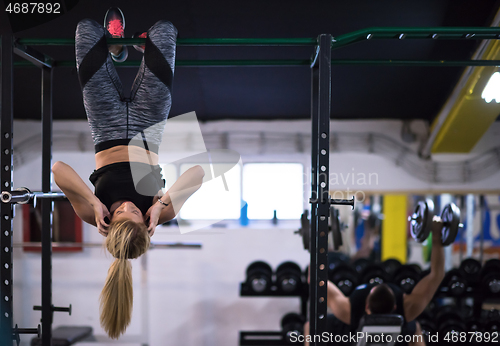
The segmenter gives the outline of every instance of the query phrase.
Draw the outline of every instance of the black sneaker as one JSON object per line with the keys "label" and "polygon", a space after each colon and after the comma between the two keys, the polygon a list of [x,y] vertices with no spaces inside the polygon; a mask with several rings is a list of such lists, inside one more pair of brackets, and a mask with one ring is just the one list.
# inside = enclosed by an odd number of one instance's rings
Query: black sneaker
{"label": "black sneaker", "polygon": [[[142,32],[144,33],[138,32],[137,32],[131,37],[134,38],[146,38],[147,36],[147,32]],[[134,48],[138,51],[142,53],[144,53],[145,47],[145,45],[133,45]]]}
{"label": "black sneaker", "polygon": [[[106,13],[104,21],[104,26],[113,38],[124,38],[125,19],[122,11],[117,7],[110,7]],[[115,55],[111,53],[113,60],[117,62],[122,62],[126,60],[128,56],[128,51],[127,46],[122,46],[122,49],[119,55]]]}

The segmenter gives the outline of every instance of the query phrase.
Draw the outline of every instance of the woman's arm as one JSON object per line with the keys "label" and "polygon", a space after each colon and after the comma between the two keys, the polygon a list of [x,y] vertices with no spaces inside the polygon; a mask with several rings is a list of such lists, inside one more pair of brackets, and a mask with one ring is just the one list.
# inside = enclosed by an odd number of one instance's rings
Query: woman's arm
{"label": "woman's arm", "polygon": [[69,200],[78,216],[84,221],[92,225],[97,226],[97,221],[101,224],[100,226],[105,227],[107,226],[101,218],[97,218],[98,211],[102,215],[102,219],[106,216],[110,217],[107,209],[94,194],[75,171],[68,165],[58,160],[52,167],[52,171],[54,175],[54,179],[59,188],[63,191]]}
{"label": "woman's arm", "polygon": [[205,172],[201,166],[197,165],[192,167],[182,174],[176,182],[172,186],[165,195],[160,198],[161,202],[157,202],[150,208],[146,214],[150,219],[150,231],[154,232],[154,227],[159,224],[172,220],[180,210],[187,199],[201,187]]}

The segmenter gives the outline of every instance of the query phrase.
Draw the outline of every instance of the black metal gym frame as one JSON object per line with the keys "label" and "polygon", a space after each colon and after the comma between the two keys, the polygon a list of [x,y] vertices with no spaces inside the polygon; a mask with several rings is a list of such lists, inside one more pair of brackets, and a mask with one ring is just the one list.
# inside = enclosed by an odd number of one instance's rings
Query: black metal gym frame
{"label": "black metal gym frame", "polygon": [[329,193],[329,146],[330,124],[331,90],[331,48],[332,36],[325,34],[319,36],[319,41],[311,67],[311,117],[312,121],[311,190],[311,223],[310,252],[311,256],[310,265],[310,287],[309,291],[310,303],[310,335],[321,335],[326,329],[328,265],[327,261],[328,239],[328,219],[330,206]]}
{"label": "black metal gym frame", "polygon": [[[400,27],[398,28],[368,28],[341,35],[334,38],[330,35],[321,35],[315,39],[177,39],[177,46],[239,46],[243,45],[258,46],[317,46],[312,63],[304,60],[215,60],[177,61],[176,66],[299,66],[310,65],[312,72],[311,110],[312,122],[311,229],[311,259],[310,328],[310,335],[321,335],[326,332],[327,242],[328,218],[330,204],[352,205],[354,200],[331,200],[328,193],[329,151],[329,128],[331,76],[331,64],[407,66],[499,66],[500,60],[430,61],[388,60],[331,60],[331,49],[336,49],[365,40],[378,39],[467,39],[500,39],[500,28],[490,27],[448,27],[416,28]],[[1,39],[1,98],[1,177],[3,188],[10,189],[12,182],[12,129],[13,121],[12,96],[13,66],[27,66],[19,62],[14,63],[12,57],[13,51],[38,67],[42,68],[45,90],[41,92],[46,103],[51,100],[50,73],[52,66],[65,67],[75,67],[74,61],[60,61],[52,63],[52,59],[30,48],[21,45],[74,45],[74,39],[19,39],[14,43],[12,36],[4,35]],[[0,250],[1,272],[0,295],[0,345],[8,345],[12,340],[12,228],[13,208],[12,204],[0,203],[1,223]],[[49,299],[42,299],[42,317],[45,321],[43,330],[42,345],[50,345],[52,314],[47,321],[48,312],[57,309],[47,305],[51,302],[50,286],[42,290],[42,295],[49,294]],[[49,148],[43,160],[49,169],[42,174],[42,180],[46,181],[50,191],[50,160],[50,137],[46,135],[43,144]],[[110,39],[107,43],[120,43],[128,45],[145,43],[145,39]],[[43,103],[44,123],[51,117],[50,105]],[[137,66],[139,61],[132,61],[121,66]],[[43,233],[51,234],[51,224],[50,219],[45,224],[49,231]],[[46,273],[51,273],[49,261]],[[314,341],[310,344],[314,346],[322,343]],[[49,216],[52,209],[49,205]]]}
{"label": "black metal gym frame", "polygon": [[[2,95],[1,138],[2,150],[1,161],[2,187],[11,191],[13,182],[13,85],[13,52],[41,69],[42,76],[41,89],[42,145],[42,192],[51,193],[52,126],[52,75],[53,59],[37,51],[14,42],[11,35],[2,35],[1,83]],[[12,284],[13,280],[12,267],[12,220],[14,216],[14,201],[10,203],[0,203],[2,237],[0,238],[1,258],[1,274],[2,282],[0,288],[0,293],[2,305],[0,320],[0,345],[11,345],[13,340],[19,341],[19,334],[40,334],[40,328],[18,329],[13,330]],[[33,310],[41,310],[41,319],[42,325],[41,332],[42,345],[51,345],[53,311],[71,312],[71,308],[54,307],[52,303],[52,222],[53,200],[52,196],[44,196],[41,200],[41,211],[42,221],[41,234],[42,250],[41,254],[42,276],[42,299],[41,306],[35,306]]]}

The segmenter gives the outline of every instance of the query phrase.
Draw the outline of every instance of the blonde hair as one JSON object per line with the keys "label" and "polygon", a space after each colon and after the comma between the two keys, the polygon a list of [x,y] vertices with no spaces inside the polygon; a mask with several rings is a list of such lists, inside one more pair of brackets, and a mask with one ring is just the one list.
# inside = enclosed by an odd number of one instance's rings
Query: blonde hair
{"label": "blonde hair", "polygon": [[109,268],[105,284],[100,296],[100,319],[101,325],[111,338],[116,339],[124,333],[131,319],[133,300],[133,293],[131,263],[128,259],[134,259],[146,252],[149,247],[150,241],[150,237],[147,231],[147,226],[142,223],[137,223],[130,220],[124,220],[110,223],[106,240],[105,245],[109,252],[116,258]]}

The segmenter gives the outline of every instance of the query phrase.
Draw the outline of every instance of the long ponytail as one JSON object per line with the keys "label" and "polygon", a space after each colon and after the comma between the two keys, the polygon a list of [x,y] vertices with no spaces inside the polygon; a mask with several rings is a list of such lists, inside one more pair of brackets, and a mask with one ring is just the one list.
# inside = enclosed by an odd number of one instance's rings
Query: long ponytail
{"label": "long ponytail", "polygon": [[143,224],[139,224],[129,220],[112,222],[109,229],[105,244],[108,250],[115,258],[108,271],[106,281],[100,296],[100,308],[101,312],[100,319],[101,325],[111,338],[116,339],[124,333],[131,320],[133,301],[133,292],[131,263],[128,259],[136,258],[143,254],[149,247],[150,239],[147,231],[147,227]]}

